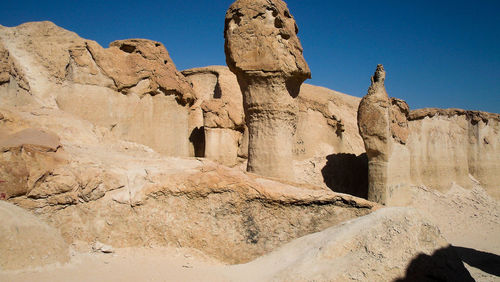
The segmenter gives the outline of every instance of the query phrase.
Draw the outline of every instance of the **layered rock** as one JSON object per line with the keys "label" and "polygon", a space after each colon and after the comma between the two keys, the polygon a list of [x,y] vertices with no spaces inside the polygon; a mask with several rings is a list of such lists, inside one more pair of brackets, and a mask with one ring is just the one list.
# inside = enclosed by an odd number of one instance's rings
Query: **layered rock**
{"label": "layered rock", "polygon": [[[296,182],[313,184],[327,187],[338,192],[347,193],[366,198],[367,188],[367,161],[363,141],[359,134],[356,118],[360,99],[355,97],[325,88],[307,84],[303,84],[300,90],[300,95],[296,98],[298,103],[297,129],[293,141],[293,165]],[[208,67],[185,70],[182,72],[192,84],[196,94],[196,100],[190,110],[190,140],[197,157],[205,157],[220,163],[229,163],[223,161],[227,156],[233,162],[236,157],[247,159],[248,155],[248,131],[244,122],[244,112],[242,102],[242,95],[235,75],[227,67],[219,66]],[[220,136],[224,134],[232,138],[212,138],[208,136]],[[205,147],[205,139],[207,139],[206,149],[216,153],[204,153]],[[246,128],[242,136],[240,132],[242,126]],[[240,136],[238,143],[234,136]],[[206,120],[202,119],[205,112]]]}
{"label": "layered rock", "polygon": [[409,113],[408,120],[410,133],[407,144],[410,153],[411,171],[411,181],[417,185],[424,185],[440,191],[446,191],[454,183],[467,188],[471,188],[475,182],[479,182],[491,196],[500,199],[500,191],[498,187],[500,171],[500,149],[498,140],[500,140],[500,115],[491,113],[453,109],[431,109],[414,110]]}
{"label": "layered rock", "polygon": [[310,71],[302,55],[303,50],[297,36],[298,28],[285,3],[281,0],[263,1],[238,0],[230,6],[226,14],[225,27],[225,44],[226,62],[231,71],[236,74],[243,96],[243,102],[249,134],[248,163],[247,170],[258,174],[282,178],[293,179],[293,143],[297,120],[298,106],[295,99],[298,95],[303,81],[310,77]]}
{"label": "layered rock", "polygon": [[[219,66],[212,66],[208,67],[186,70],[182,72],[191,83],[196,94],[196,100],[194,104],[191,108],[190,117],[190,130],[192,138],[191,141],[194,151],[204,152],[196,156],[207,158],[228,166],[234,166],[237,162],[238,156],[242,157],[246,155],[240,148],[242,144],[245,127],[242,96],[236,77],[225,67]],[[203,131],[203,142],[197,140],[195,134],[201,130]]]}
{"label": "layered rock", "polygon": [[358,112],[359,131],[364,141],[369,163],[369,182],[368,199],[384,204],[388,204],[397,189],[407,188],[411,185],[421,185],[445,192],[454,183],[470,189],[474,182],[479,181],[492,196],[498,198],[499,153],[498,142],[488,140],[499,140],[499,126],[500,116],[496,114],[456,109],[422,109],[411,111],[405,101],[395,98],[389,98],[384,87],[385,74],[383,67],[379,64],[367,95],[361,101]]}
{"label": "layered rock", "polygon": [[60,109],[92,122],[96,125],[105,127],[120,138],[144,144],[166,155],[173,156],[189,156],[188,109],[194,98],[192,88],[181,73],[177,71],[164,46],[158,42],[140,39],[121,40],[113,42],[108,49],[104,49],[95,42],[83,39],[74,33],[60,28],[49,22],[26,23],[14,28],[0,27],[0,42],[8,53],[0,50],[2,66],[2,77],[9,77],[9,82],[0,86],[0,100],[4,105],[21,106],[31,105]]}

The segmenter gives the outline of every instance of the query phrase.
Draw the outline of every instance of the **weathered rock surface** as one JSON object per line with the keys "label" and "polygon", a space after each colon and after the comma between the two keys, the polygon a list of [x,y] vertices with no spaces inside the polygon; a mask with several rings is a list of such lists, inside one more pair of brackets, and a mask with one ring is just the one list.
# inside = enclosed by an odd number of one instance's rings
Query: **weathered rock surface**
{"label": "weathered rock surface", "polygon": [[[170,245],[197,248],[210,255],[226,262],[236,263],[249,261],[293,239],[355,217],[367,214],[375,207],[373,203],[313,186],[281,183],[253,175],[248,175],[237,169],[230,169],[205,160],[165,158],[146,147],[118,140],[104,129],[93,126],[90,122],[78,120],[73,116],[58,110],[50,109],[38,110],[35,115],[31,112],[0,110],[5,119],[0,124],[0,132],[8,132],[6,139],[12,140],[14,136],[22,136],[22,128],[39,128],[59,134],[51,150],[31,152],[27,141],[19,141],[1,154],[1,160],[11,161],[8,167],[17,169],[3,171],[7,186],[12,180],[20,179],[16,193],[9,193],[5,199],[40,216],[59,229],[67,242],[82,241],[90,244],[97,241],[116,247]],[[19,169],[23,174],[14,174]],[[12,151],[21,152],[15,156]]]}
{"label": "weathered rock surface", "polygon": [[499,181],[500,169],[500,115],[491,113],[453,109],[421,109],[410,111],[408,121],[410,132],[408,143],[408,147],[411,154],[411,180],[418,185],[424,185],[440,191],[446,191],[455,183],[466,188],[471,188],[474,183],[468,175],[472,175],[475,180],[479,181],[489,194],[497,199],[500,199]]}
{"label": "weathered rock surface", "polygon": [[498,142],[489,140],[500,140],[500,115],[489,113],[456,109],[423,109],[410,111],[409,106],[402,100],[388,97],[382,84],[386,74],[379,64],[367,95],[362,99],[358,112],[358,121],[360,133],[364,140],[369,163],[369,186],[368,199],[384,204],[388,203],[396,190],[413,185],[424,185],[440,191],[446,191],[455,183],[463,187],[471,188],[473,184],[470,175],[477,181],[494,197],[499,198],[498,178],[500,174]]}
{"label": "weathered rock surface", "polygon": [[382,65],[378,65],[374,75],[371,77],[371,85],[366,96],[361,100],[358,111],[358,119],[359,132],[363,139],[368,159],[368,199],[385,205],[390,196],[391,182],[392,178],[390,174],[389,161],[393,153],[393,135],[390,129],[397,129],[397,123],[392,122],[394,115],[392,113],[393,107],[390,99],[385,89],[384,83],[386,75],[385,71]]}
{"label": "weathered rock surface", "polygon": [[[295,102],[296,130],[291,139],[293,173],[302,184],[250,174],[203,159],[173,158],[164,155],[206,156],[223,164],[233,164],[236,157],[246,157],[248,141],[242,95],[236,76],[222,66],[185,71],[187,82],[175,69],[164,47],[153,41],[141,40],[117,41],[108,50],[49,23],[32,23],[13,28],[0,27],[0,197],[31,212],[57,230],[38,222],[36,234],[48,234],[33,239],[33,231],[17,234],[10,228],[5,234],[26,246],[37,245],[35,259],[19,256],[20,262],[12,261],[15,267],[37,266],[39,257],[48,257],[47,264],[67,260],[67,243],[81,242],[90,245],[98,241],[113,248],[155,246],[193,247],[227,263],[246,263],[291,241],[294,251],[286,247],[245,267],[253,275],[265,265],[269,271],[254,279],[332,279],[357,278],[376,281],[399,277],[412,278],[420,269],[422,259],[448,258],[452,255],[434,225],[407,209],[389,209],[331,229],[326,229],[345,221],[366,215],[379,208],[377,204],[347,195],[334,193],[326,188],[365,197],[367,161],[355,119],[359,99],[316,86],[303,85]],[[489,184],[488,192],[495,195],[498,181],[498,115],[458,110],[428,110],[410,111],[404,100],[384,99],[389,110],[383,130],[392,145],[386,161],[389,180],[395,185],[388,193],[404,203],[425,210],[425,204],[434,205],[426,212],[452,242],[488,251],[488,247],[499,245],[490,241],[498,231],[498,205],[476,188],[479,182]],[[252,76],[252,94],[265,94],[270,82],[291,98],[283,78],[294,74],[286,58],[281,66],[284,71],[272,77]],[[434,189],[445,189],[451,182],[474,184],[470,194],[441,194],[432,190],[404,190],[407,182],[425,184]],[[446,214],[449,207],[458,231],[476,240],[468,245],[453,230],[453,226],[435,214]],[[0,257],[11,252],[33,254],[0,243]],[[196,134],[201,128],[206,146],[196,146]],[[260,15],[254,20],[263,21],[273,18],[272,6],[269,13]],[[445,160],[429,170],[422,168],[441,158]],[[19,224],[17,216],[8,215],[8,223]],[[455,274],[462,274],[460,265],[451,264]],[[427,194],[438,195],[446,200],[428,199]],[[326,230],[294,242],[298,237]],[[471,235],[473,230],[485,231],[480,235]],[[188,138],[194,143],[189,149]]]}
{"label": "weathered rock surface", "polygon": [[431,278],[446,281],[473,281],[457,254],[452,250],[448,250],[449,245],[440,233],[438,228],[420,215],[416,210],[407,208],[384,208],[364,217],[352,220],[326,230],[297,239],[287,244],[275,251],[245,265],[235,267],[235,271],[246,271],[253,274],[247,281],[300,281],[304,280],[325,281],[345,281],[349,280],[370,281],[392,281],[400,278],[404,278],[410,281],[424,281]]}
{"label": "weathered rock surface", "polygon": [[250,0],[239,0],[231,5],[226,14],[225,27],[225,36],[226,40],[225,47],[227,65],[235,73],[261,72],[280,73],[289,78],[296,77],[299,86],[306,79],[310,77],[310,70],[302,54],[303,50],[297,35],[299,30],[285,2],[278,0],[265,1],[261,0],[256,1]]}
{"label": "weathered rock surface", "polygon": [[[143,39],[126,39],[112,42],[108,49],[104,49],[95,42],[87,40],[83,46],[74,46],[70,48],[70,62],[67,74],[70,81],[82,84],[93,84],[100,81],[93,78],[99,74],[113,81],[111,87],[124,94],[134,93],[141,97],[146,94],[154,96],[159,94],[176,96],[180,103],[186,104],[192,100],[193,91],[182,74],[178,72],[165,47],[159,42]],[[102,86],[109,86],[106,81]]]}
{"label": "weathered rock surface", "polygon": [[295,99],[299,93],[301,84],[311,75],[309,68],[302,55],[302,48],[297,35],[298,29],[285,3],[280,0],[260,1],[238,0],[227,11],[224,31],[225,37],[225,44],[226,62],[230,70],[236,74],[243,96],[243,103],[249,135],[247,171],[259,174],[286,179],[293,179],[293,143],[297,120],[298,106]]}
{"label": "weathered rock surface", "polygon": [[69,261],[69,250],[68,246],[60,235],[59,231],[49,226],[33,215],[22,209],[4,201],[0,201],[0,219],[2,223],[0,226],[0,270],[12,270],[37,267],[49,264],[61,263],[65,263]]}
{"label": "weathered rock surface", "polygon": [[83,39],[74,33],[63,29],[49,22],[34,22],[10,28],[0,27],[0,51],[2,66],[0,89],[0,101],[3,105],[20,106],[35,105],[60,109],[107,128],[120,138],[147,145],[161,153],[172,156],[189,156],[188,128],[188,107],[194,98],[193,90],[182,74],[177,71],[164,46],[158,42],[140,39],[121,40],[113,42],[108,49],[101,48],[96,42]]}
{"label": "weathered rock surface", "polygon": [[[209,67],[186,70],[182,72],[191,83],[196,94],[196,100],[190,111],[190,138],[193,152],[200,152],[194,156],[205,157],[228,166],[234,166],[237,162],[237,157],[247,155],[239,148],[243,141],[243,134],[245,131],[245,127],[242,95],[236,77],[231,73],[227,67],[219,66],[209,66]],[[203,132],[202,136],[197,136],[197,132]]]}
{"label": "weathered rock surface", "polygon": [[[294,137],[293,152],[293,160],[294,173],[298,182],[324,186],[338,192],[349,193],[357,196],[366,198],[367,188],[367,164],[363,142],[359,134],[356,118],[360,98],[354,97],[321,87],[303,84],[297,98],[298,106],[297,130]],[[182,72],[192,84],[198,99],[191,108],[191,120],[196,120],[196,126],[192,126],[191,141],[200,157],[206,157],[217,162],[221,163],[221,156],[227,156],[234,162],[237,149],[237,156],[246,159],[248,155],[248,133],[246,129],[242,137],[239,130],[231,128],[244,126],[244,113],[242,103],[242,94],[238,85],[236,75],[229,71],[227,67],[219,66],[209,66],[209,67],[186,70]],[[203,111],[209,111],[206,115],[207,128],[203,131],[208,133],[197,140],[199,130],[203,125]],[[222,111],[213,112],[204,108],[213,101],[215,105],[223,105]],[[232,109],[233,111],[225,115],[225,109]],[[238,140],[228,137],[241,136]],[[238,116],[237,122],[230,116]],[[208,142],[206,146],[200,139]],[[204,153],[205,148],[211,152]]]}

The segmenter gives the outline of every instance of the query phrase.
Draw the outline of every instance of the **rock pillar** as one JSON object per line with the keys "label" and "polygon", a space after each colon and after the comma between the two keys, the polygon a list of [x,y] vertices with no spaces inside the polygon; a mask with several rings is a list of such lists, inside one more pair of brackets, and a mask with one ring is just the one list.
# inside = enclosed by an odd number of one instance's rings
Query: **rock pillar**
{"label": "rock pillar", "polygon": [[285,3],[280,0],[239,0],[232,4],[226,14],[225,25],[225,44],[226,62],[231,71],[236,74],[243,96],[243,103],[249,134],[248,171],[266,176],[284,178],[293,180],[293,155],[292,151],[297,120],[298,108],[296,98],[299,94],[301,83],[311,76],[309,68],[303,56],[303,51],[297,35],[298,28]]}
{"label": "rock pillar", "polygon": [[371,85],[366,96],[361,100],[358,110],[358,125],[360,134],[363,139],[368,159],[368,180],[369,184],[368,193],[368,199],[383,204],[387,202],[388,170],[388,163],[391,152],[391,143],[390,117],[391,103],[384,86],[385,76],[385,71],[382,65],[378,65],[374,75],[371,77]]}

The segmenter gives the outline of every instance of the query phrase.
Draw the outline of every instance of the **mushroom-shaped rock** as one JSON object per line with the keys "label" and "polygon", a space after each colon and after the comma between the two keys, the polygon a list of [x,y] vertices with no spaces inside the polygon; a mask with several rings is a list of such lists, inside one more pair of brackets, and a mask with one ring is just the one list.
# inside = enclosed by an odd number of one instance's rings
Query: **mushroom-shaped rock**
{"label": "mushroom-shaped rock", "polygon": [[309,68],[303,56],[303,49],[297,36],[298,28],[286,4],[280,0],[238,0],[230,6],[226,14],[225,25],[225,44],[226,62],[231,71],[236,74],[243,96],[243,103],[249,134],[248,171],[267,176],[289,179],[293,178],[292,160],[293,138],[296,128],[298,107],[295,99],[298,95],[302,83],[311,76]]}

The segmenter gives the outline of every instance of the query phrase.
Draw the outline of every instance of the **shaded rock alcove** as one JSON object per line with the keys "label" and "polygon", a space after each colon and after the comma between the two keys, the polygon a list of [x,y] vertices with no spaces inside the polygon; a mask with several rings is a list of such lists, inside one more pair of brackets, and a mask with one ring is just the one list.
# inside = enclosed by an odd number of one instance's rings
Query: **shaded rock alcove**
{"label": "shaded rock alcove", "polygon": [[368,194],[368,159],[366,153],[361,154],[357,156],[354,154],[340,153],[338,154],[331,154],[326,157],[327,161],[326,165],[322,168],[321,172],[325,183],[332,191],[342,193],[353,195],[362,198],[367,198]]}

